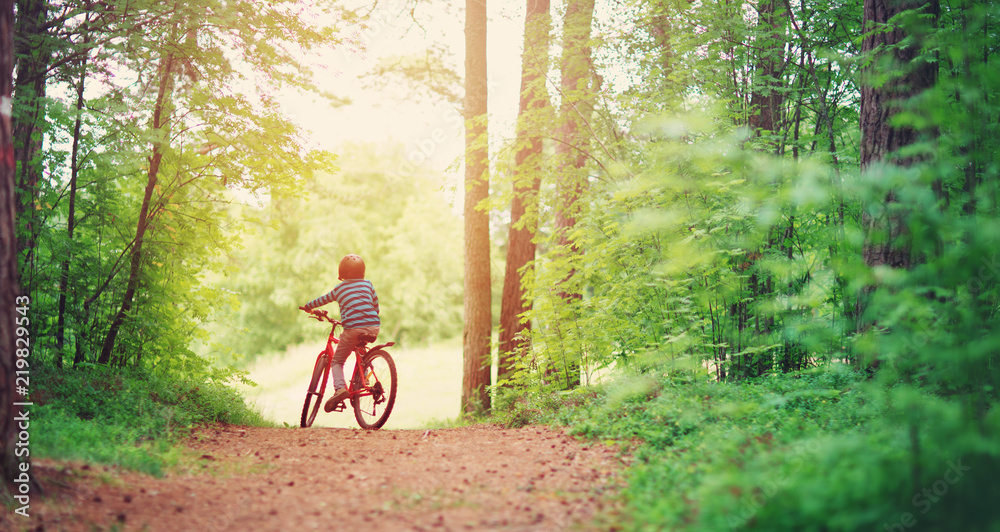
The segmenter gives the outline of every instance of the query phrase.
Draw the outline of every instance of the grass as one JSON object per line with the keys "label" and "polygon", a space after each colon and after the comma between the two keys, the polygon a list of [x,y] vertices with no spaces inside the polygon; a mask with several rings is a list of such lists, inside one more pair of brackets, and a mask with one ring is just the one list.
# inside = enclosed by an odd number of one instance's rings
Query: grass
{"label": "grass", "polygon": [[[508,427],[537,422],[569,426],[575,435],[613,445],[634,456],[625,491],[627,530],[664,529],[724,530],[732,525],[727,516],[745,523],[748,519],[738,511],[743,502],[738,494],[754,491],[757,482],[767,476],[758,469],[774,448],[801,455],[813,449],[803,443],[832,431],[853,430],[859,417],[870,416],[863,391],[850,387],[861,378],[844,367],[823,374],[771,377],[750,383],[736,384],[719,383],[685,374],[620,378],[599,386],[579,388],[567,394],[529,393],[506,399],[497,420]],[[722,523],[705,519],[706,515],[722,516]]]}
{"label": "grass", "polygon": [[178,439],[189,434],[192,427],[207,423],[227,423],[247,425],[267,425],[272,424],[246,404],[235,390],[220,383],[168,377],[137,371],[118,371],[96,366],[58,370],[43,365],[35,369],[34,382],[39,382],[32,394],[32,456],[114,465],[157,475],[182,461],[184,450],[175,444]]}
{"label": "grass", "polygon": [[687,530],[710,531],[753,530],[901,530],[902,521],[918,523],[912,530],[1000,530],[1000,514],[994,509],[1000,488],[994,480],[1000,469],[1000,413],[988,416],[972,431],[966,430],[958,404],[902,385],[886,386],[841,364],[791,374],[770,376],[742,383],[721,383],[684,373],[620,377],[601,386],[582,387],[567,393],[524,391],[502,397],[494,420],[509,427],[542,422],[566,426],[578,436],[615,445],[631,455],[620,525],[626,530]]}

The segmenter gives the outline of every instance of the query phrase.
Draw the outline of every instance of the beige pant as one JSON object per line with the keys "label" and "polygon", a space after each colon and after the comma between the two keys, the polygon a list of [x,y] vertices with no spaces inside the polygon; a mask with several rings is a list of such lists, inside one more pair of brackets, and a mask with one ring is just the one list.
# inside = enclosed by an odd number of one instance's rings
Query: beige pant
{"label": "beige pant", "polygon": [[331,372],[335,391],[346,388],[346,384],[344,372],[344,365],[354,349],[358,345],[360,336],[366,335],[377,336],[379,332],[379,327],[364,327],[360,328],[345,329],[339,337],[339,341],[332,360]]}

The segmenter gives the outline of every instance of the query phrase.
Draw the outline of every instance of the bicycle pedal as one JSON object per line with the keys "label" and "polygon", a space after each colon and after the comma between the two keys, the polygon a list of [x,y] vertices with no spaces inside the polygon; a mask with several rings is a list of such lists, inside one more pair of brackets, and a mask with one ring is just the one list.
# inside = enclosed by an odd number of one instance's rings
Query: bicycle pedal
{"label": "bicycle pedal", "polygon": [[335,412],[342,412],[346,409],[346,405],[345,401],[339,401],[334,407],[332,411]]}

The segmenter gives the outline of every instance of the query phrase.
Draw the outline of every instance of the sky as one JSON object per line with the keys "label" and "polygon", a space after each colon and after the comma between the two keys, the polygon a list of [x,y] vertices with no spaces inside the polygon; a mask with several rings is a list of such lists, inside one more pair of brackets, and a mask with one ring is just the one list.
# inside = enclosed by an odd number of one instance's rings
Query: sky
{"label": "sky", "polygon": [[[369,19],[369,29],[349,28],[347,34],[357,33],[364,50],[353,50],[343,47],[324,50],[312,59],[317,68],[316,83],[322,88],[352,101],[348,106],[333,106],[318,97],[291,92],[285,94],[280,100],[289,117],[310,133],[310,138],[316,147],[337,152],[337,147],[346,141],[400,142],[410,162],[427,164],[442,174],[447,188],[455,189],[461,174],[456,167],[448,168],[459,160],[464,150],[463,125],[460,108],[448,103],[406,98],[412,92],[405,86],[391,86],[384,90],[365,89],[362,77],[374,67],[379,58],[417,53],[434,43],[442,45],[452,55],[459,74],[464,74],[464,10],[453,4],[446,13],[423,3],[415,13],[419,27],[411,18],[404,0],[381,0]],[[490,133],[494,142],[512,136],[514,120],[517,113],[524,10],[523,1],[491,1],[488,7],[488,58]]]}

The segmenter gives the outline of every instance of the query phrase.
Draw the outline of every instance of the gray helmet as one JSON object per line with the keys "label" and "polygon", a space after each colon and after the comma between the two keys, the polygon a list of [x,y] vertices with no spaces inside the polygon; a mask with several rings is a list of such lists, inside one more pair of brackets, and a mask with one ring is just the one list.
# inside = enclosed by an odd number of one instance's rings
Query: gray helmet
{"label": "gray helmet", "polygon": [[356,254],[349,254],[344,256],[339,265],[339,277],[341,280],[354,279],[364,279],[365,273],[365,264],[362,258]]}

